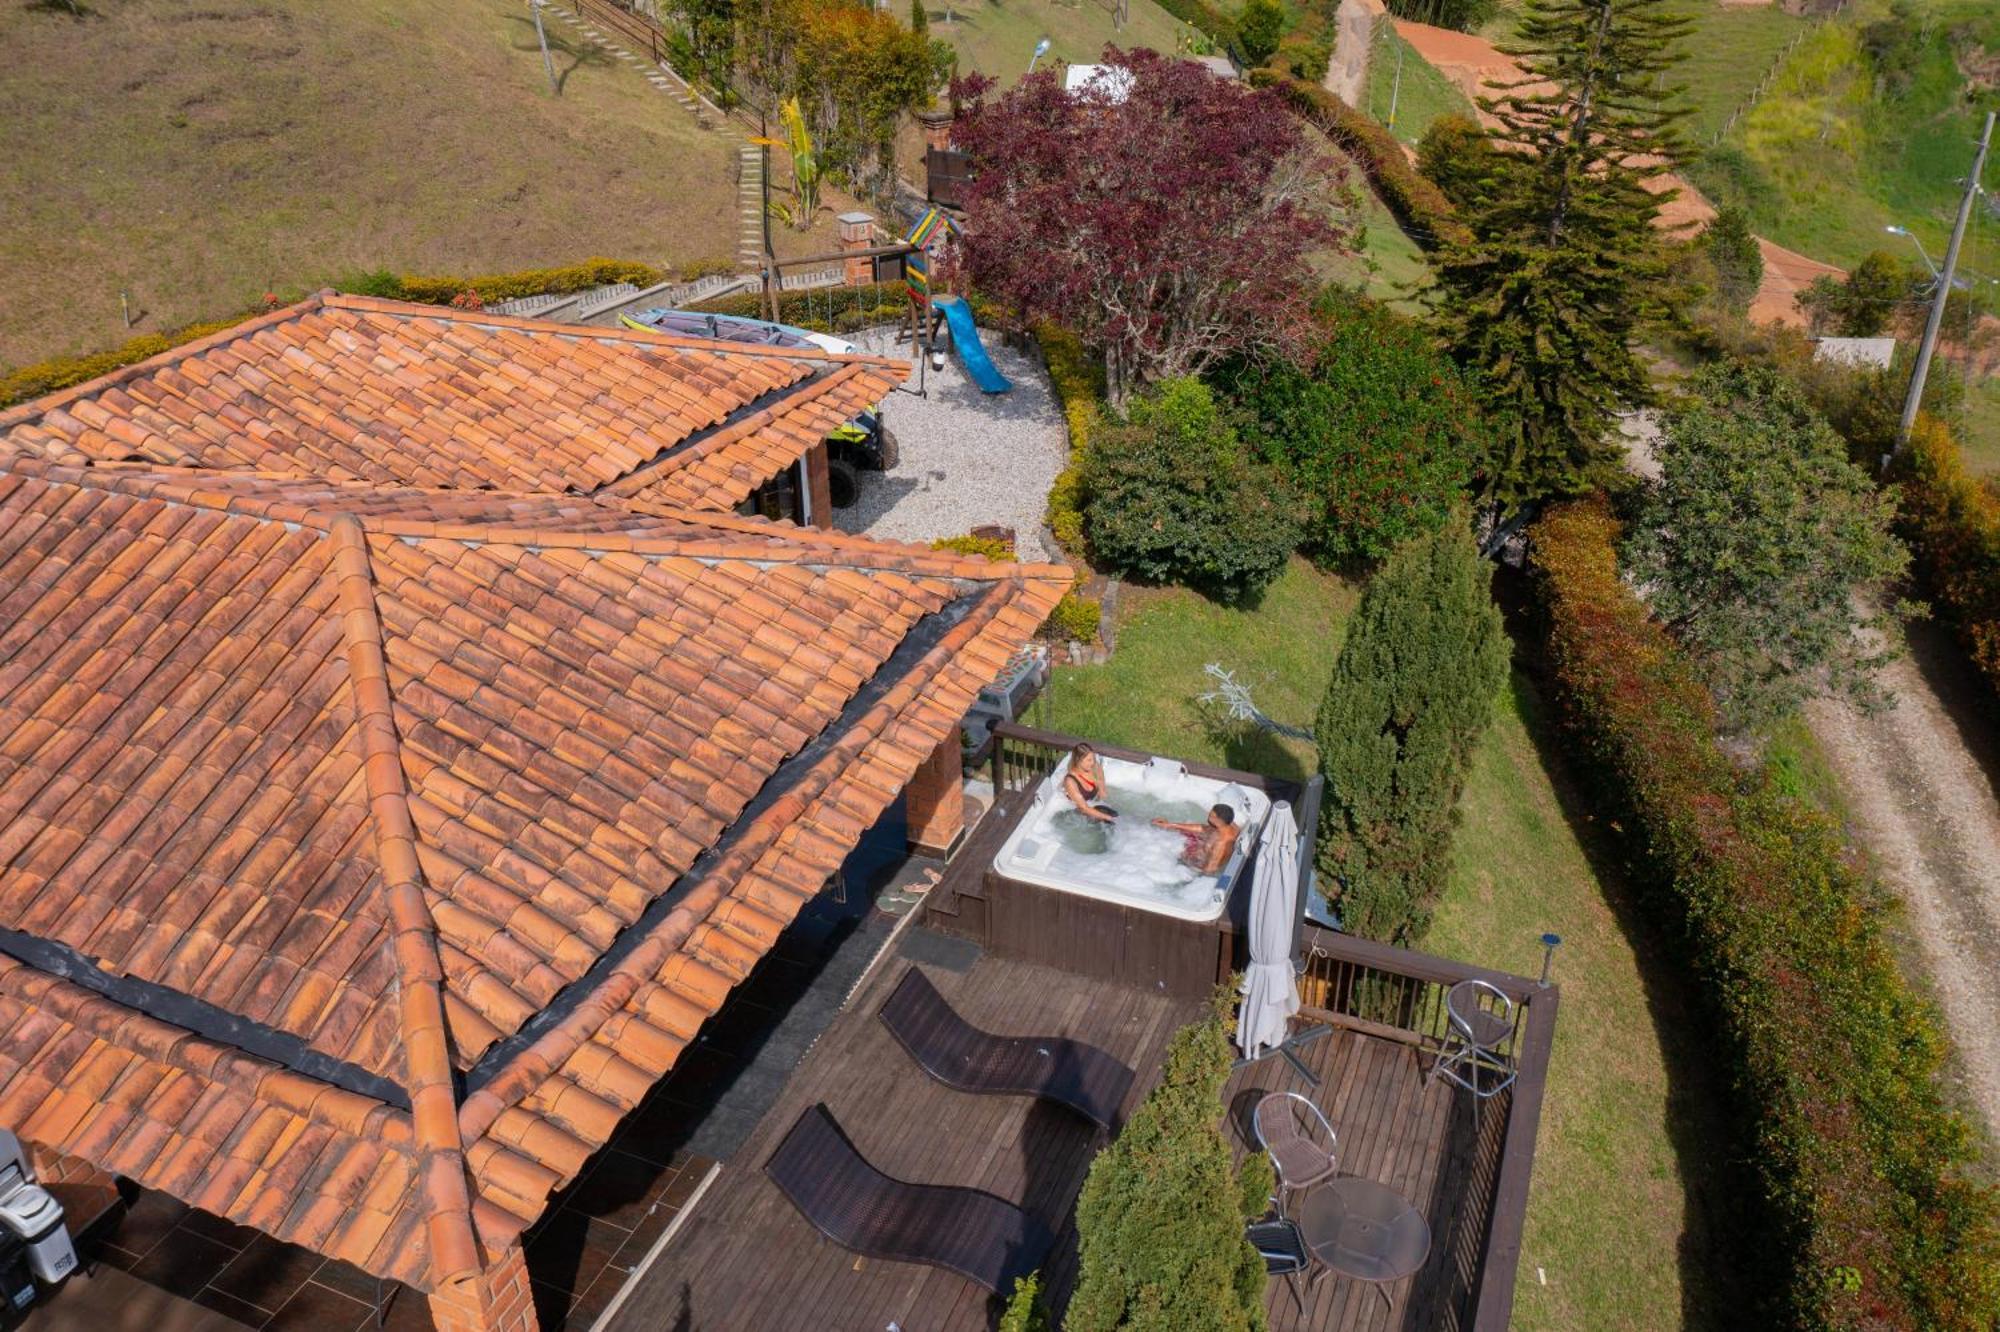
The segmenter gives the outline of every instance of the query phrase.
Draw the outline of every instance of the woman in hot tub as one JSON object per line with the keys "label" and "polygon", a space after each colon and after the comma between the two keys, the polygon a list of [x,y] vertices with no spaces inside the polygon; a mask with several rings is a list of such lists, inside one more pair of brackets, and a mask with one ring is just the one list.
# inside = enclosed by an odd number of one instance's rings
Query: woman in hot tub
{"label": "woman in hot tub", "polygon": [[1154,826],[1182,834],[1187,840],[1187,847],[1181,858],[1182,862],[1202,874],[1218,874],[1227,862],[1240,836],[1241,830],[1235,823],[1235,813],[1229,805],[1217,802],[1210,810],[1204,824],[1182,823],[1156,818],[1151,821]]}
{"label": "woman in hot tub", "polygon": [[1080,742],[1074,747],[1062,788],[1065,794],[1077,811],[1088,820],[1108,824],[1116,822],[1117,810],[1098,803],[1106,789],[1101,764],[1093,748],[1087,742]]}

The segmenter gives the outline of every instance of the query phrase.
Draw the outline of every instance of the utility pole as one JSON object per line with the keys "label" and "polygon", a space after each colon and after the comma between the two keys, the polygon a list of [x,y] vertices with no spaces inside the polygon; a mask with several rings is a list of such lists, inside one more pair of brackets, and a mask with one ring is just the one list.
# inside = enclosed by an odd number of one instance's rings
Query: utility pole
{"label": "utility pole", "polygon": [[[1995,127],[1996,113],[1989,110],[1952,232],[1906,398],[1896,440],[1895,451],[1899,452],[1907,445],[1922,398],[1927,374],[1939,334],[1963,239],[1980,187],[1980,180]],[[1886,456],[1883,460],[1885,472],[1890,459]]]}

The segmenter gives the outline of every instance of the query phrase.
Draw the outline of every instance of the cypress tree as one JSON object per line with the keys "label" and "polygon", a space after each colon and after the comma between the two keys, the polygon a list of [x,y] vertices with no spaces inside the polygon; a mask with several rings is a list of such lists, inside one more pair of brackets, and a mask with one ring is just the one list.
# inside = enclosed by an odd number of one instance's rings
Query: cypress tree
{"label": "cypress tree", "polygon": [[1523,66],[1524,77],[1480,103],[1494,121],[1495,152],[1464,216],[1472,238],[1448,248],[1439,258],[1437,284],[1440,325],[1456,359],[1482,378],[1483,396],[1500,432],[1484,476],[1488,496],[1506,508],[1587,488],[1592,470],[1611,456],[1607,441],[1616,412],[1651,401],[1648,375],[1629,344],[1641,323],[1663,315],[1666,266],[1653,226],[1671,192],[1658,186],[1680,150],[1673,124],[1684,112],[1670,105],[1681,89],[1662,85],[1665,73],[1680,57],[1672,47],[1689,22],[1667,12],[1668,0],[1525,0],[1516,45],[1506,48]]}
{"label": "cypress tree", "polygon": [[1315,726],[1320,768],[1326,779],[1318,844],[1321,873],[1342,885],[1339,901],[1343,925],[1358,936],[1400,944],[1412,944],[1426,932],[1447,876],[1456,809],[1472,747],[1488,723],[1495,694],[1506,672],[1508,650],[1500,615],[1489,593],[1490,572],[1461,520],[1398,547],[1368,585],[1340,654]]}
{"label": "cypress tree", "polygon": [[1267,1158],[1253,1153],[1239,1169],[1232,1169],[1230,1146],[1222,1134],[1222,1092],[1233,1062],[1227,1026],[1232,996],[1219,989],[1208,1017],[1178,1032],[1168,1046],[1161,1080],[1114,1140],[1093,1162],[1076,1208],[1080,1275],[1064,1319],[1064,1332],[1249,1332],[1264,1329],[1265,1264],[1244,1236],[1245,1220],[1263,1213],[1274,1182]]}
{"label": "cypress tree", "polygon": [[928,18],[925,0],[912,0],[911,5],[910,25],[912,32],[920,35],[927,34],[928,28]]}

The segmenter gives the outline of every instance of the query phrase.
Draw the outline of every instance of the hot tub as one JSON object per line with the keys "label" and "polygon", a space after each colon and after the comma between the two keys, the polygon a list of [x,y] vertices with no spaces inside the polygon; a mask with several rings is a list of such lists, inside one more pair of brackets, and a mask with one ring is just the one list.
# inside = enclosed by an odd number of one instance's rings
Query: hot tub
{"label": "hot tub", "polygon": [[[1215,922],[1223,913],[1228,895],[1271,804],[1264,792],[1190,773],[1177,761],[1160,757],[1138,762],[1100,756],[1106,790],[1097,803],[1119,811],[1112,825],[1089,820],[1077,811],[1062,789],[1068,769],[1067,761],[1041,783],[1030,807],[993,861],[994,872],[1007,879],[1192,922]],[[1200,824],[1214,804],[1230,805],[1242,830],[1231,858],[1217,875],[1199,874],[1180,860],[1188,843],[1180,833],[1151,826],[1152,818]]]}

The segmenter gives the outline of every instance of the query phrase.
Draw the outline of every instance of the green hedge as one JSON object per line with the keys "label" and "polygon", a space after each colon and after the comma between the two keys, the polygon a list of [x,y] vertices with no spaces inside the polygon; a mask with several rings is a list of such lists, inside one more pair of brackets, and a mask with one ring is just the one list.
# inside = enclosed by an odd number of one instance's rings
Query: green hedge
{"label": "green hedge", "polygon": [[1104,379],[1102,366],[1074,334],[1049,321],[1034,330],[1048,368],[1054,390],[1064,412],[1070,443],[1069,463],[1054,481],[1048,499],[1047,522],[1058,544],[1069,554],[1080,559],[1085,553],[1084,511],[1089,500],[1085,464],[1092,439],[1101,422]]}
{"label": "green hedge", "polygon": [[1943,423],[1923,413],[1895,472],[1901,487],[1898,515],[1900,532],[1908,544],[1927,592],[1990,685],[2000,691],[2000,501],[1989,484],[1966,472],[1955,438]]}
{"label": "green hedge", "polygon": [[1387,206],[1421,247],[1431,249],[1469,239],[1469,232],[1456,217],[1453,205],[1437,186],[1417,171],[1390,131],[1319,84],[1290,77],[1268,67],[1255,72],[1252,81],[1276,87],[1296,112],[1357,159]]}
{"label": "green hedge", "polygon": [[[334,285],[343,292],[446,306],[469,290],[486,303],[540,294],[564,294],[624,280],[644,287],[665,280],[667,272],[641,263],[594,258],[565,267],[466,277],[447,275],[399,275],[386,270],[349,276]],[[261,307],[224,319],[191,324],[168,332],[138,336],[112,349],[75,357],[50,359],[16,369],[0,378],[0,407],[70,387],[235,325],[265,311]],[[721,261],[698,261],[679,268],[678,275],[688,279],[731,268]]]}
{"label": "green hedge", "polygon": [[1651,899],[1682,941],[1724,1038],[1713,1049],[1725,1061],[1751,1138],[1750,1161],[1768,1212],[1754,1232],[1773,1270],[1761,1326],[1989,1332],[2000,1312],[2000,1217],[1993,1192],[1967,1175],[1975,1150],[1967,1124],[1944,1103],[1938,1081],[1948,1044],[1933,1013],[1905,982],[1882,932],[1883,895],[1846,848],[1838,825],[1817,809],[1786,794],[1763,773],[1740,774],[1714,742],[1714,704],[1679,651],[1620,577],[1614,550],[1619,526],[1600,498],[1553,509],[1532,531],[1536,577],[1560,699],[1613,827],[1620,829]]}

